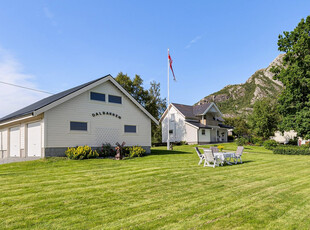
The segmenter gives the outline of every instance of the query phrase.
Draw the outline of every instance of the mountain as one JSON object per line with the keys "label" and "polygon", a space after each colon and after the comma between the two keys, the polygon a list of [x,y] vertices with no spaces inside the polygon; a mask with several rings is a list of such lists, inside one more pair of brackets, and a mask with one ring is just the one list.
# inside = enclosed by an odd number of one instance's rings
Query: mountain
{"label": "mountain", "polygon": [[276,98],[282,90],[283,86],[281,82],[273,79],[274,74],[270,70],[272,66],[281,66],[284,54],[279,54],[270,64],[267,68],[261,69],[256,71],[246,82],[242,84],[228,85],[221,90],[205,97],[195,104],[202,104],[206,103],[215,102],[224,115],[228,117],[239,115],[247,115],[252,112],[253,108],[253,104],[259,99],[267,97],[272,98]]}

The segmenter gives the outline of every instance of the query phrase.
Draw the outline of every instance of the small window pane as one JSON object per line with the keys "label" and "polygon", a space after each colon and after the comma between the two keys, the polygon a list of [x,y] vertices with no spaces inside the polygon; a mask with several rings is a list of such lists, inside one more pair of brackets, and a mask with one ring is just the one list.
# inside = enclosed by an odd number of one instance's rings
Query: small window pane
{"label": "small window pane", "polygon": [[112,103],[122,104],[122,98],[119,96],[109,95],[109,102]]}
{"label": "small window pane", "polygon": [[136,126],[129,125],[125,125],[124,127],[124,131],[127,133],[136,133]]}
{"label": "small window pane", "polygon": [[202,129],[202,135],[205,135],[205,131],[206,130]]}
{"label": "small window pane", "polygon": [[87,122],[70,122],[70,130],[86,131],[87,131]]}
{"label": "small window pane", "polygon": [[173,130],[172,129],[168,131],[170,132],[168,133],[173,134]]}
{"label": "small window pane", "polygon": [[92,92],[90,94],[90,99],[93,100],[101,101],[105,101],[105,94],[98,93]]}

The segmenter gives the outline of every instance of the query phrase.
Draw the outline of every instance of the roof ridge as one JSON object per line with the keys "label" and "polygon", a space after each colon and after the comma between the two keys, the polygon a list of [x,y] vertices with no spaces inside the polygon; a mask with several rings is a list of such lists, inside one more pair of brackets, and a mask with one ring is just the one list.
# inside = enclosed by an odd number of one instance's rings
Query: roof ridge
{"label": "roof ridge", "polygon": [[170,103],[173,104],[180,105],[193,107],[193,105],[189,105],[177,103]]}

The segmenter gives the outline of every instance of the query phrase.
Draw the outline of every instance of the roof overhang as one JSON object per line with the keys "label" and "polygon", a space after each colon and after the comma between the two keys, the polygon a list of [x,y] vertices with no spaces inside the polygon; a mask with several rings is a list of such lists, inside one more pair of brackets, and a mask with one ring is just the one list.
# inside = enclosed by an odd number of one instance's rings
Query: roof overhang
{"label": "roof overhang", "polygon": [[9,124],[17,122],[30,118],[34,117],[33,114],[28,115],[30,114],[23,116],[15,118],[8,120],[2,121],[4,122],[0,122],[0,126],[4,126]]}
{"label": "roof overhang", "polygon": [[219,109],[214,102],[212,102],[209,107],[205,110],[203,114],[199,114],[202,115],[204,115],[209,112],[214,112],[210,110],[213,108],[215,109],[215,113],[217,113],[221,116],[223,116],[223,115],[220,111]]}
{"label": "roof overhang", "polygon": [[186,120],[185,123],[186,124],[198,130],[200,128],[192,124],[187,122]]}

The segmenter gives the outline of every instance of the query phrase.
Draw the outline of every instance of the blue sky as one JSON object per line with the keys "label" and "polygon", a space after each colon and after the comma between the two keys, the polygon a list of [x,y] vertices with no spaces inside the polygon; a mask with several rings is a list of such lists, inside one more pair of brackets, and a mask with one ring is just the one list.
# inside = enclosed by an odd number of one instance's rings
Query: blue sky
{"label": "blue sky", "polygon": [[[205,96],[219,90],[229,84],[243,83],[258,69],[266,67],[278,55],[277,46],[278,35],[284,31],[291,31],[301,19],[309,15],[310,1],[275,1],[252,0],[248,1],[122,1],[76,1],[7,0],[1,1],[0,26],[0,80],[35,88],[55,93],[100,77],[107,74],[114,76],[121,71],[131,76],[138,74],[144,79],[145,86],[148,87],[150,81],[154,80],[161,83],[162,96],[167,97],[167,47],[170,49],[177,81],[171,83],[170,93],[172,102],[193,104]],[[37,93],[0,84],[0,116],[4,115],[48,95]]]}

